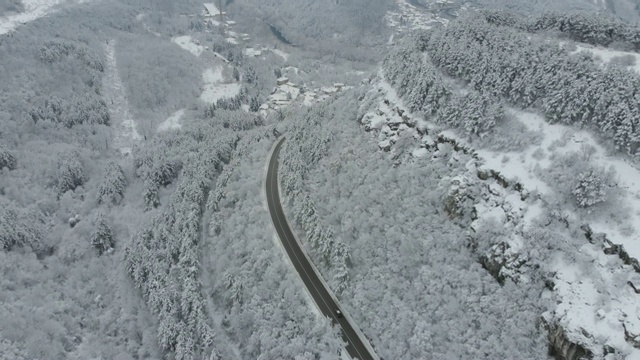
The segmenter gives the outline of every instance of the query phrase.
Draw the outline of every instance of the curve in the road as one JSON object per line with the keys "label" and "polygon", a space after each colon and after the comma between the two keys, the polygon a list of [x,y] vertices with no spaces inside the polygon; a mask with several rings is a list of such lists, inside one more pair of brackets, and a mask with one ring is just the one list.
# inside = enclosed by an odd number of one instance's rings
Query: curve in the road
{"label": "curve in the road", "polygon": [[362,360],[375,360],[379,359],[369,348],[361,337],[355,326],[352,325],[347,317],[337,317],[335,309],[342,309],[326,287],[307,256],[302,249],[289,224],[281,204],[278,183],[278,159],[280,150],[285,137],[279,140],[272,153],[267,173],[266,186],[266,193],[268,205],[273,224],[287,254],[320,311],[334,323],[341,328],[343,337],[347,344],[346,349],[351,357]]}

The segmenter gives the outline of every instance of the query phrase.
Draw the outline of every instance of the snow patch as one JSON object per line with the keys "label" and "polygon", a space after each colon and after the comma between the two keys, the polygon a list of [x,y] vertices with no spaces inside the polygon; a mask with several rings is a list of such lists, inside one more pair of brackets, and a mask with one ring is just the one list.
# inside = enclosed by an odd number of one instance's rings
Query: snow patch
{"label": "snow patch", "polygon": [[285,60],[286,61],[288,61],[290,54],[287,53],[281,50],[277,49],[270,49],[273,53],[279,56]]}
{"label": "snow patch", "polygon": [[203,76],[204,88],[200,98],[204,103],[213,104],[218,100],[224,98],[231,98],[237,95],[241,89],[241,85],[237,83],[232,83],[226,84],[222,83],[224,79],[222,73],[223,67],[219,66],[214,69],[208,69],[204,71]]}
{"label": "snow patch", "polygon": [[115,40],[110,40],[105,47],[106,62],[105,73],[103,80],[104,98],[107,105],[110,117],[113,123],[112,127],[114,130],[114,146],[124,155],[130,155],[134,144],[142,139],[136,128],[136,123],[131,114],[128,101],[125,95],[126,90],[119,75],[117,65],[115,54]]}
{"label": "snow patch", "polygon": [[25,9],[22,13],[14,14],[0,18],[0,35],[8,33],[14,30],[21,25],[45,16],[55,11],[54,7],[65,0],[23,0],[23,2]]}
{"label": "snow patch", "polygon": [[572,53],[584,52],[588,52],[601,59],[604,64],[608,64],[612,59],[616,57],[627,56],[632,56],[635,60],[635,65],[628,67],[628,68],[637,72],[640,73],[640,54],[632,52],[627,52],[604,48],[597,47],[593,47],[588,45],[577,45],[577,49]]}
{"label": "snow patch", "polygon": [[189,35],[184,35],[186,36],[181,36],[172,38],[172,41],[178,45],[185,50],[189,51],[191,53],[196,56],[200,56],[204,50],[204,46],[195,43]]}
{"label": "snow patch", "polygon": [[179,110],[166,120],[162,123],[159,126],[157,130],[160,132],[161,131],[165,131],[173,129],[180,129],[182,126],[180,122],[181,119],[185,112],[185,111],[186,110],[183,109]]}
{"label": "snow patch", "polygon": [[616,259],[606,255],[591,245],[586,243],[578,252],[594,259],[594,265],[598,268],[607,270],[594,272],[579,266],[569,260],[559,257],[554,265],[556,275],[554,279],[555,291],[562,300],[553,313],[554,318],[566,329],[576,329],[569,334],[582,344],[605,344],[612,347],[627,359],[640,359],[640,350],[632,346],[625,338],[625,329],[634,337],[640,335],[640,311],[632,289],[628,282],[640,285],[639,277],[626,267],[620,267],[614,263]]}

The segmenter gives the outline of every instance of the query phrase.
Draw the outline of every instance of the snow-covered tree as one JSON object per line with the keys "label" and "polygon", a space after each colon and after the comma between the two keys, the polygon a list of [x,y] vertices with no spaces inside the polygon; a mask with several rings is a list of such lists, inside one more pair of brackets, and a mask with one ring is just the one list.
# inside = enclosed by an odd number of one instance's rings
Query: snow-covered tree
{"label": "snow-covered tree", "polygon": [[82,163],[80,161],[78,154],[71,152],[63,155],[63,159],[59,163],[57,179],[58,194],[61,195],[68,191],[73,190],[82,185],[83,185],[86,180]]}
{"label": "snow-covered tree", "polygon": [[41,250],[45,232],[44,223],[42,214],[36,209],[29,208],[27,209],[19,207],[16,203],[7,200],[3,197],[0,197],[0,246],[5,250],[10,250],[16,246],[21,247],[29,247],[36,251]]}
{"label": "snow-covered tree", "polygon": [[98,189],[98,203],[105,203],[110,202],[111,204],[118,205],[124,197],[124,195],[127,184],[126,178],[124,172],[119,164],[114,161],[110,161],[106,166],[103,180]]}
{"label": "snow-covered tree", "polygon": [[2,146],[0,146],[0,169],[5,168],[12,170],[16,169],[17,163],[17,161],[15,157],[11,151]]}
{"label": "snow-covered tree", "polygon": [[96,216],[94,223],[95,223],[95,228],[93,233],[91,237],[91,245],[95,248],[99,255],[101,255],[106,252],[114,248],[115,244],[115,241],[113,237],[112,230],[107,221],[106,217],[103,213],[99,212]]}
{"label": "snow-covered tree", "polygon": [[587,208],[607,200],[607,189],[610,185],[609,182],[610,176],[605,169],[599,168],[591,168],[591,169],[584,171],[577,176],[575,184],[573,188],[572,193],[575,197],[577,204],[581,207]]}

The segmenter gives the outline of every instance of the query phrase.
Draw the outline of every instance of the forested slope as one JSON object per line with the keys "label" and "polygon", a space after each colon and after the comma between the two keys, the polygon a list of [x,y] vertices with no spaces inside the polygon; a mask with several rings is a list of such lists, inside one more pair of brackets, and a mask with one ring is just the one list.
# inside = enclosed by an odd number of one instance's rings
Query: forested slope
{"label": "forested slope", "polygon": [[[289,194],[296,221],[306,233],[306,245],[323,274],[339,292],[339,299],[373,343],[381,357],[394,359],[417,358],[539,359],[547,356],[544,335],[534,325],[544,303],[540,296],[542,284],[535,281],[520,287],[510,283],[502,287],[478,264],[472,251],[466,247],[465,231],[449,220],[441,205],[447,192],[448,181],[465,171],[464,164],[471,159],[470,155],[440,152],[440,156],[399,163],[379,150],[375,143],[357,125],[358,94],[349,94],[332,103],[295,116],[287,143],[282,155],[283,187]],[[348,250],[347,268],[334,251],[323,251],[323,246]],[[341,279],[346,279],[348,286],[341,287]]]}
{"label": "forested slope", "polygon": [[[448,26],[419,34],[396,48],[384,62],[380,88],[391,85],[401,98],[383,102],[360,119],[368,130],[380,130],[380,147],[401,161],[400,152],[414,142],[410,135],[418,117],[428,124],[416,138],[422,148],[411,153],[418,159],[428,155],[441,157],[447,143],[455,144],[454,164],[461,160],[462,154],[472,154],[474,160],[465,164],[469,173],[451,182],[444,208],[455,221],[468,228],[471,248],[478,252],[480,263],[501,282],[512,278],[520,286],[531,277],[541,277],[557,302],[544,313],[542,321],[549,334],[549,345],[559,358],[603,358],[607,355],[631,358],[637,356],[635,316],[619,318],[617,314],[634,312],[635,294],[628,289],[637,277],[635,200],[639,143],[638,125],[640,76],[625,64],[597,59],[587,51],[571,51],[575,41],[584,49],[595,49],[585,44],[622,47],[633,50],[638,29],[608,17],[581,13],[552,13],[524,18],[501,12],[484,12],[477,16],[468,16],[452,22]],[[589,291],[597,288],[597,293],[608,294],[595,301]],[[523,140],[512,134],[521,132],[528,133]],[[403,102],[413,114],[408,115],[399,102]],[[621,53],[598,47],[601,53]],[[458,101],[475,98],[470,104]]]}
{"label": "forested slope", "polygon": [[[334,54],[341,57],[352,57],[352,47],[370,46],[383,43],[389,30],[384,26],[383,19],[386,13],[395,3],[391,0],[361,0],[345,1],[323,0],[316,1],[312,0],[236,0],[229,5],[231,9],[247,18],[256,18],[274,26],[286,39],[294,44],[314,50],[320,55]],[[376,54],[366,54],[370,58]]]}

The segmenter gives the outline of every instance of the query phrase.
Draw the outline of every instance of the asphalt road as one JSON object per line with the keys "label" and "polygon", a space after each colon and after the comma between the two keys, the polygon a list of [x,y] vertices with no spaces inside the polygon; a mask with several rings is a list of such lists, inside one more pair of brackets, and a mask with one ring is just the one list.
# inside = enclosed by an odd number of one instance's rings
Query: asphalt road
{"label": "asphalt road", "polygon": [[285,215],[280,200],[278,185],[278,157],[284,138],[282,138],[277,145],[270,160],[266,183],[266,192],[269,209],[277,234],[294,266],[321,312],[341,328],[343,337],[347,344],[346,350],[354,358],[362,360],[375,360],[369,352],[350,323],[345,317],[340,318],[336,316],[335,310],[341,307],[334,301],[305,256],[294,236],[292,230],[285,219]]}

